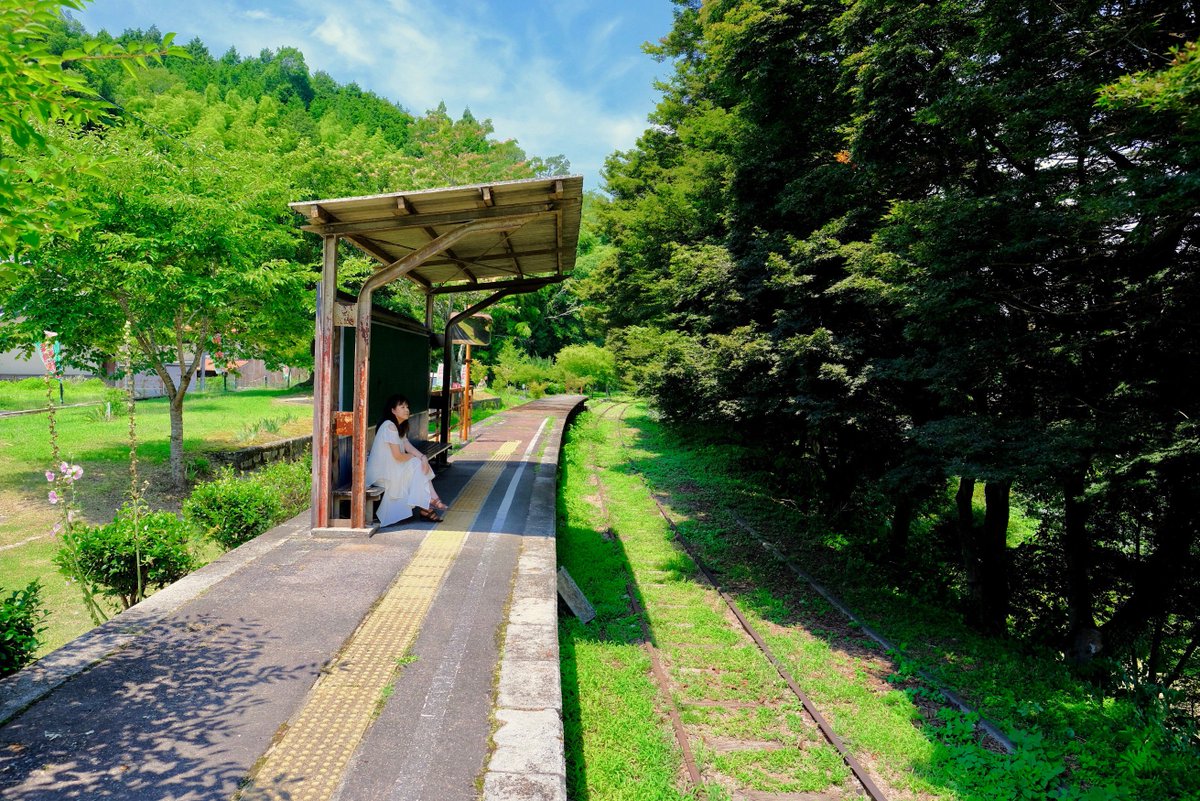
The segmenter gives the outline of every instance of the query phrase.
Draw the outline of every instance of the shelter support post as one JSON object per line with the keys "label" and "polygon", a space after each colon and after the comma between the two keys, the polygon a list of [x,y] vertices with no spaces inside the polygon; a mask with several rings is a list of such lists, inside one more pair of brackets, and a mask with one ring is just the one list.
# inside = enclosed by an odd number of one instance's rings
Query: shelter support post
{"label": "shelter support post", "polygon": [[316,329],[314,363],[314,406],[311,505],[311,523],[313,528],[328,527],[331,497],[332,439],[333,377],[333,341],[334,327],[333,312],[336,293],[338,236],[324,236],[322,244],[323,260],[322,279],[317,289],[316,306]]}
{"label": "shelter support post", "polygon": [[445,326],[443,340],[443,388],[440,400],[440,412],[439,441],[448,445],[450,429],[452,372],[452,328],[458,323],[492,305],[516,291],[512,289],[504,289],[457,314],[450,317]]}
{"label": "shelter support post", "polygon": [[353,418],[351,518],[351,528],[364,530],[369,522],[365,520],[365,503],[366,431],[367,425],[372,295],[376,289],[409,273],[431,257],[443,252],[465,237],[473,234],[516,229],[538,218],[538,213],[494,218],[472,220],[456,227],[432,240],[398,260],[379,269],[367,279],[359,293],[356,308],[355,388]]}

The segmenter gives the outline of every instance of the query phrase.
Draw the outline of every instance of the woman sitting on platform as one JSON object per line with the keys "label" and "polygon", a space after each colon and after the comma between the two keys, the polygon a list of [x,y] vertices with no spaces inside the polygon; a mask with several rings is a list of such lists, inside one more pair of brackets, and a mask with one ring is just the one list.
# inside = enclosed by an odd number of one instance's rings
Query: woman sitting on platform
{"label": "woman sitting on platform", "polygon": [[408,440],[410,410],[407,399],[401,395],[393,395],[387,400],[366,465],[366,484],[382,486],[385,491],[377,509],[377,515],[383,527],[413,516],[415,510],[424,521],[441,522],[443,518],[437,512],[448,508],[438,496],[431,483],[433,472],[427,458]]}

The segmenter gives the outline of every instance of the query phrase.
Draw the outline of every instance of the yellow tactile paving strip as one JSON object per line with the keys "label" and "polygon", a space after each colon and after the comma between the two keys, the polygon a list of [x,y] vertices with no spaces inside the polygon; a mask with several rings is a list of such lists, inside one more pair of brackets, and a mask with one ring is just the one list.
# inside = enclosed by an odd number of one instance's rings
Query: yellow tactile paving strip
{"label": "yellow tactile paving strip", "polygon": [[472,523],[519,442],[512,441],[503,442],[463,489],[441,524],[426,537],[409,563],[358,627],[317,682],[299,713],[288,723],[281,736],[258,765],[250,782],[237,797],[246,801],[326,801],[332,797],[355,750],[373,720],[377,703],[398,669],[398,661],[412,644],[442,581],[459,554]]}

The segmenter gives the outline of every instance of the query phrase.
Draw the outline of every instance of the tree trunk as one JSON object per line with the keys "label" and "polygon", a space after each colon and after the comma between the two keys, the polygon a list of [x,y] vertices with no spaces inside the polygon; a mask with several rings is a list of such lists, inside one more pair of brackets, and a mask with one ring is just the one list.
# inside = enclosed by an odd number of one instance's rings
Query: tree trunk
{"label": "tree trunk", "polygon": [[1008,578],[1007,532],[1010,513],[1011,480],[999,481],[989,481],[985,486],[986,509],[979,551],[981,558],[980,581],[982,593],[982,605],[980,611],[981,628],[989,633],[1000,634],[1006,631],[1009,595]]}
{"label": "tree trunk", "polygon": [[1152,684],[1158,683],[1163,657],[1163,644],[1165,623],[1164,616],[1160,616],[1155,619],[1152,631],[1151,645],[1149,654],[1146,664],[1147,681]]}
{"label": "tree trunk", "polygon": [[1085,483],[1083,469],[1069,473],[1063,480],[1064,504],[1064,525],[1063,548],[1067,568],[1066,577],[1067,588],[1066,595],[1069,630],[1068,656],[1078,665],[1086,664],[1099,653],[1099,634],[1095,624],[1092,592],[1090,583],[1091,547],[1087,524],[1089,510],[1083,496]]}
{"label": "tree trunk", "polygon": [[961,476],[955,498],[957,514],[959,541],[967,586],[968,600],[968,620],[976,622],[975,613],[982,605],[983,596],[980,578],[980,565],[981,559],[977,545],[974,519],[973,502],[975,479]]}
{"label": "tree trunk", "polygon": [[1200,645],[1200,625],[1193,624],[1191,638],[1170,674],[1166,676],[1163,682],[1164,686],[1170,687],[1181,678],[1188,663],[1195,652]]}
{"label": "tree trunk", "polygon": [[170,455],[169,460],[172,484],[178,491],[186,488],[186,474],[184,461],[183,438],[183,403],[186,392],[181,388],[170,401],[169,407],[170,417]]}
{"label": "tree trunk", "polygon": [[1105,651],[1119,652],[1133,645],[1145,632],[1150,621],[1168,612],[1170,603],[1192,562],[1190,554],[1198,533],[1194,514],[1197,490],[1192,486],[1191,471],[1176,469],[1163,488],[1169,503],[1155,532],[1155,550],[1136,570],[1132,593],[1100,628]]}

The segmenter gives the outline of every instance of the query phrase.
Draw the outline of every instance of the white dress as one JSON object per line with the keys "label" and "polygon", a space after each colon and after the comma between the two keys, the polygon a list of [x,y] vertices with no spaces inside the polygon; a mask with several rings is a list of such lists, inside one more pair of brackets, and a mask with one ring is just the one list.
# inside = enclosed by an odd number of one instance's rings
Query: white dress
{"label": "white dress", "polygon": [[387,526],[412,516],[416,507],[429,510],[434,493],[429,476],[424,473],[422,460],[414,457],[402,462],[395,459],[389,444],[401,446],[402,439],[394,423],[386,420],[378,429],[367,461],[365,478],[367,486],[377,485],[386,489],[376,512],[382,526]]}

